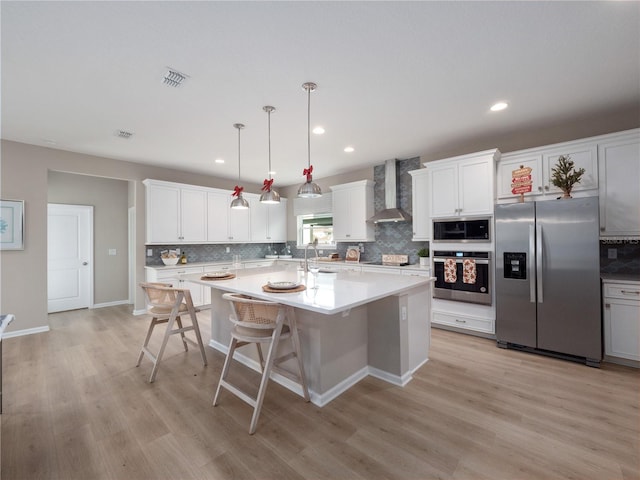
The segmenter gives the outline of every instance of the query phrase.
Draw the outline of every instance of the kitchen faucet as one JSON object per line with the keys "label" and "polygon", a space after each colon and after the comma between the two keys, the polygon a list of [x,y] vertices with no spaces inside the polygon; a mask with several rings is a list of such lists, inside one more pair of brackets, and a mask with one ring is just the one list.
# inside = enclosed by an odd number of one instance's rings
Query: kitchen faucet
{"label": "kitchen faucet", "polygon": [[314,238],[313,242],[308,243],[305,247],[305,251],[304,268],[305,272],[309,271],[308,267],[308,263],[307,252],[308,248],[312,246],[315,251],[316,259],[316,265],[319,260],[317,245],[318,241],[317,238]]}

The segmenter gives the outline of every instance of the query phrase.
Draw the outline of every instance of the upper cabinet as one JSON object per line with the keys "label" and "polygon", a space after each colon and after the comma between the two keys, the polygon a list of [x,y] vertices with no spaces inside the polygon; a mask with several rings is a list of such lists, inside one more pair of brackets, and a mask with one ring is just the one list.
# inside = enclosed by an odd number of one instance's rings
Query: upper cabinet
{"label": "upper cabinet", "polygon": [[495,192],[494,181],[495,162],[500,158],[500,153],[496,148],[478,153],[425,163],[428,174],[428,203],[431,218],[458,217],[493,214]]}
{"label": "upper cabinet", "polygon": [[267,205],[259,203],[259,195],[249,193],[243,194],[252,206],[246,210],[230,209],[232,199],[231,192],[227,190],[200,187],[148,179],[143,181],[146,188],[146,244],[247,243],[286,242],[287,201],[283,197],[278,205]]}
{"label": "upper cabinet", "polygon": [[412,176],[412,218],[413,232],[412,241],[421,241],[430,240],[431,236],[431,223],[429,211],[429,183],[428,170],[424,168],[407,172]]}
{"label": "upper cabinet", "polygon": [[[210,242],[225,243],[243,243],[251,241],[250,233],[251,229],[250,222],[250,209],[243,210],[230,208],[232,197],[228,191],[216,190],[207,192],[208,206],[207,239]],[[244,194],[245,198],[249,198],[247,194]]]}
{"label": "upper cabinet", "polygon": [[146,232],[148,244],[159,243],[190,243],[206,241],[207,199],[206,189],[150,180],[145,180],[146,194]]}
{"label": "upper cabinet", "polygon": [[574,163],[576,169],[584,168],[585,172],[580,181],[573,189],[572,195],[578,194],[580,196],[597,195],[598,183],[598,155],[597,144],[593,141],[574,141],[504,154],[498,162],[497,171],[497,187],[498,199],[504,200],[511,199],[516,202],[520,194],[513,191],[512,182],[514,172],[522,167],[530,169],[531,192],[522,193],[526,197],[533,197],[537,200],[542,199],[554,199],[562,195],[562,191],[552,184],[552,169],[556,166],[559,155],[569,156]]}
{"label": "upper cabinet", "polygon": [[599,142],[598,146],[599,168],[600,221],[601,237],[631,236],[636,237],[640,236],[640,129],[616,135],[612,135],[606,140]]}
{"label": "upper cabinet", "polygon": [[286,242],[287,218],[287,199],[281,199],[280,203],[274,204],[268,204],[260,203],[258,196],[249,198],[250,203],[251,233],[251,242],[268,243],[279,243]]}
{"label": "upper cabinet", "polygon": [[374,181],[364,180],[330,187],[332,191],[333,234],[335,242],[367,242],[375,240],[375,232],[374,225],[366,222],[374,213]]}

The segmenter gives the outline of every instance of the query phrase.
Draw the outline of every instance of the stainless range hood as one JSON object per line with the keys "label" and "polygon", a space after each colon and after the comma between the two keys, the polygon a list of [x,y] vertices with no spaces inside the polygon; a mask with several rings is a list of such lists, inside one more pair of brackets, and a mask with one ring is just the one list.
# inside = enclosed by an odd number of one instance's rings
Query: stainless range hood
{"label": "stainless range hood", "polygon": [[374,223],[401,222],[411,221],[412,219],[410,215],[397,207],[396,172],[396,159],[385,161],[385,209],[379,212],[369,219],[367,222]]}

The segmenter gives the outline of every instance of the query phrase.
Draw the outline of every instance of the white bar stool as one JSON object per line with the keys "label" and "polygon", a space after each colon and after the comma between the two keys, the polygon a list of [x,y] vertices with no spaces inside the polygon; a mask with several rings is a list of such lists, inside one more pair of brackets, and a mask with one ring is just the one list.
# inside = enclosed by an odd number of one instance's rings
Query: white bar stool
{"label": "white bar stool", "polygon": [[[249,429],[249,434],[255,433],[270,374],[272,370],[288,378],[302,386],[304,400],[308,402],[310,398],[304,373],[301,355],[300,342],[292,308],[278,303],[260,300],[234,293],[225,293],[222,298],[230,301],[232,313],[229,317],[234,326],[231,332],[231,339],[228,351],[213,402],[214,407],[218,404],[219,395],[223,387],[228,390],[253,407],[254,410]],[[256,344],[262,369],[262,375],[257,395],[254,398],[226,380],[234,353],[237,348],[252,343]],[[291,339],[293,351],[276,359],[278,345],[281,339]],[[299,375],[294,374],[278,366],[291,358],[296,358]],[[261,343],[270,343],[266,361],[263,359]]]}

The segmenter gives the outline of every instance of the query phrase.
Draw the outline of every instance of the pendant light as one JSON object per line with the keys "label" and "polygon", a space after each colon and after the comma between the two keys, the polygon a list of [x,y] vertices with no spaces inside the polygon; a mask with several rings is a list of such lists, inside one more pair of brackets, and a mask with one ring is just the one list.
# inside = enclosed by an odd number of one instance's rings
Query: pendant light
{"label": "pendant light", "polygon": [[310,119],[310,100],[311,92],[317,88],[317,84],[308,81],[301,86],[307,91],[308,97],[308,168],[304,169],[303,173],[306,177],[306,182],[301,185],[298,190],[298,197],[307,198],[313,198],[322,196],[322,192],[320,187],[316,183],[312,181],[312,175],[313,167],[310,161],[310,138],[311,134]]}
{"label": "pendant light", "polygon": [[[236,185],[232,194],[235,197],[232,201],[230,207],[233,209],[249,209],[249,204],[247,200],[242,197],[243,186]],[[244,124],[237,123],[233,125],[238,131],[238,185],[240,182],[240,132],[243,127],[244,129]]]}
{"label": "pendant light", "polygon": [[260,197],[260,202],[267,204],[276,204],[280,203],[280,196],[278,192],[272,189],[273,180],[271,176],[272,171],[271,166],[271,151],[270,128],[270,116],[273,111],[275,111],[275,107],[271,106],[264,106],[263,109],[268,115],[268,179],[264,179],[262,190],[263,192]]}

